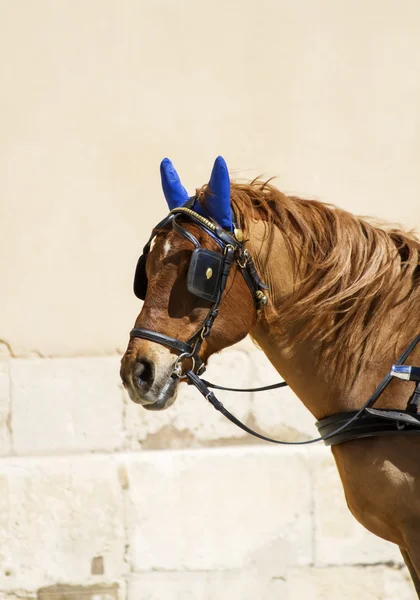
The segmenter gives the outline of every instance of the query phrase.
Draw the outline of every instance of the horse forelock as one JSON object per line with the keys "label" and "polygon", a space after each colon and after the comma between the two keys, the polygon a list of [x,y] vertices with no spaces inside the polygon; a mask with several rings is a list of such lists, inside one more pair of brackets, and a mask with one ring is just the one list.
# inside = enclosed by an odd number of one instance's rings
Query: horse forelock
{"label": "horse forelock", "polygon": [[[418,303],[420,299],[420,242],[413,233],[366,218],[358,217],[346,211],[322,202],[283,194],[271,182],[257,179],[248,184],[231,182],[232,201],[247,237],[252,223],[262,220],[266,223],[266,239],[271,243],[276,228],[282,233],[296,284],[289,295],[272,299],[278,308],[275,318],[281,328],[286,331],[288,323],[300,323],[299,327],[293,327],[293,341],[308,339],[317,340],[328,354],[337,356],[337,345],[346,350],[340,354],[345,359],[350,355],[369,359],[383,342],[401,344],[418,328]],[[276,266],[255,257],[261,276],[273,284],[271,288],[276,289],[275,280],[283,275]],[[196,191],[200,201],[205,205],[207,185]],[[395,317],[403,315],[402,327],[395,326]],[[386,332],[385,337],[378,334],[379,330]]]}

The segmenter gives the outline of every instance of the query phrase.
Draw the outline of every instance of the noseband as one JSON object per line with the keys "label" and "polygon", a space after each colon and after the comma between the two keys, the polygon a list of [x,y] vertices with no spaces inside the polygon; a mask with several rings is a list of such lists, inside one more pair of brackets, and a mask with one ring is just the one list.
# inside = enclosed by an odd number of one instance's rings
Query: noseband
{"label": "noseband", "polygon": [[[139,261],[135,276],[134,289],[137,296],[143,296],[148,284],[144,285],[145,274],[145,263],[153,238],[161,231],[170,226],[189,241],[194,248],[188,273],[187,289],[193,294],[210,302],[211,306],[199,330],[185,342],[155,331],[143,328],[134,328],[130,333],[130,338],[140,338],[161,344],[178,353],[172,375],[179,378],[187,377],[183,373],[183,363],[188,360],[192,362],[191,372],[199,376],[205,372],[205,366],[199,355],[202,344],[210,334],[214,323],[219,313],[219,309],[228,278],[234,264],[238,268],[245,280],[255,301],[257,312],[268,302],[266,294],[268,288],[259,277],[252,258],[244,246],[242,230],[235,226],[233,234],[224,230],[216,224],[197,213],[190,208],[197,199],[192,197],[186,205],[172,210],[166,218],[155,227]],[[221,252],[214,252],[202,247],[196,237],[178,221],[181,217],[196,225],[220,246]]]}
{"label": "noseband", "polygon": [[[187,378],[212,405],[234,424],[246,432],[262,440],[284,445],[305,445],[323,440],[328,446],[360,438],[400,433],[420,434],[420,415],[417,410],[420,403],[420,368],[403,365],[420,341],[420,335],[416,336],[361,408],[356,411],[335,414],[316,423],[321,437],[299,442],[289,442],[272,439],[251,429],[228,411],[209,388],[238,392],[253,392],[270,390],[287,386],[287,382],[256,388],[243,389],[222,387],[204,380],[200,376],[205,372],[205,366],[199,355],[202,344],[210,334],[218,312],[229,275],[234,265],[239,269],[251,292],[258,312],[268,303],[266,292],[268,288],[259,277],[252,258],[244,246],[242,230],[235,226],[233,234],[223,229],[215,223],[195,212],[192,207],[197,199],[193,196],[184,206],[173,209],[155,228],[138,261],[134,284],[134,293],[144,301],[147,290],[146,260],[154,237],[169,226],[189,241],[194,248],[188,272],[187,287],[191,293],[210,302],[211,306],[201,326],[193,336],[185,342],[146,328],[133,328],[129,338],[140,338],[166,346],[178,354],[171,376],[176,379]],[[389,409],[380,410],[372,408],[394,377],[415,382],[415,388],[405,410]],[[202,247],[196,237],[178,221],[182,218],[196,225],[217,243],[222,251],[214,252]],[[184,372],[183,363],[188,360],[193,365]]]}

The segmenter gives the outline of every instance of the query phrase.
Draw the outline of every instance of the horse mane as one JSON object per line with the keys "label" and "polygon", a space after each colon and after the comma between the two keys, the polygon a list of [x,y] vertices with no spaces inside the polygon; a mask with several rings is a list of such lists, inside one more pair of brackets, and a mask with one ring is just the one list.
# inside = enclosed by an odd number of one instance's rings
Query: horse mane
{"label": "horse mane", "polygon": [[[335,354],[338,347],[347,349],[347,355],[369,358],[378,348],[378,330],[390,320],[396,308],[403,317],[404,332],[394,331],[397,337],[405,333],[409,335],[418,327],[418,309],[420,298],[420,242],[413,233],[374,222],[370,219],[358,217],[346,211],[322,202],[283,194],[269,181],[256,179],[247,184],[232,182],[231,197],[246,235],[252,222],[263,220],[266,225],[266,238],[270,241],[274,226],[282,232],[294,269],[295,288],[288,296],[271,300],[279,306],[276,317],[284,327],[291,323],[296,323],[293,341],[308,339],[319,342],[330,355]],[[270,272],[257,255],[256,262],[262,276],[269,284],[279,273]],[[207,185],[196,192],[204,206],[209,191]]]}

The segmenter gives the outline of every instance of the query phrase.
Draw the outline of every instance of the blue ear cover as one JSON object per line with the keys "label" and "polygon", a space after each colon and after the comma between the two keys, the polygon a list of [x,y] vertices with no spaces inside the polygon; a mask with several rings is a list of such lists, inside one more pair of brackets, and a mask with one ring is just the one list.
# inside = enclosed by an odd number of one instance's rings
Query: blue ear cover
{"label": "blue ear cover", "polygon": [[177,208],[185,204],[189,197],[188,193],[182,185],[179,177],[171,161],[167,157],[161,161],[160,169],[162,185],[163,190],[168,206],[170,210]]}
{"label": "blue ear cover", "polygon": [[215,161],[209,183],[209,193],[207,197],[206,207],[209,214],[216,222],[224,228],[231,231],[233,227],[231,207],[230,196],[230,180],[227,166],[225,161],[220,155]]}
{"label": "blue ear cover", "polygon": [[[206,212],[203,208],[197,201],[193,207],[196,211],[204,216],[209,216],[222,227],[231,231],[233,228],[230,198],[230,178],[225,160],[220,155],[216,160],[214,164],[209,183],[209,192],[206,203]],[[177,173],[171,161],[167,157],[161,161],[160,168],[163,192],[170,210],[184,205],[189,198],[189,194],[183,186]]]}

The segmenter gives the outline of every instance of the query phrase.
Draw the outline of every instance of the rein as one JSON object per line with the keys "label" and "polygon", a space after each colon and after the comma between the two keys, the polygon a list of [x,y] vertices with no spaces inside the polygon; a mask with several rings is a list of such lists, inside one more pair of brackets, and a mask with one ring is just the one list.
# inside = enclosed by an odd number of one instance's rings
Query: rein
{"label": "rein", "polygon": [[[414,339],[398,359],[391,372],[387,373],[373,393],[358,411],[349,413],[339,413],[315,423],[320,432],[323,428],[327,428],[327,433],[314,439],[295,442],[289,442],[270,438],[253,430],[243,423],[228,411],[209,388],[233,391],[262,391],[287,386],[285,382],[261,388],[239,390],[234,388],[225,388],[208,382],[199,378],[193,371],[187,371],[186,375],[189,380],[210,403],[216,409],[234,424],[249,434],[262,440],[283,445],[306,445],[322,441],[329,445],[371,435],[377,435],[381,433],[381,427],[373,434],[371,428],[382,424],[385,418],[395,423],[387,423],[384,433],[392,433],[396,431],[412,431],[420,433],[420,418],[413,416],[418,413],[412,409],[420,400],[420,375],[414,380],[419,382],[413,395],[410,399],[407,411],[373,411],[372,407],[390,383],[393,377],[398,377],[396,367],[402,366],[405,361],[420,341],[420,333]],[[353,432],[340,438],[340,434],[362,419],[367,410],[370,428],[357,432]],[[342,423],[335,428],[330,426],[337,423]],[[410,424],[413,429],[407,429]],[[395,413],[394,417],[389,415]]]}
{"label": "rein", "polygon": [[[417,408],[420,401],[420,368],[405,366],[404,363],[420,341],[419,333],[400,356],[390,372],[386,374],[372,394],[358,411],[339,413],[321,420],[316,425],[321,435],[316,439],[294,442],[277,440],[254,431],[229,412],[209,388],[237,392],[257,392],[287,387],[286,381],[262,387],[241,389],[218,386],[199,377],[205,372],[205,366],[199,355],[202,344],[211,333],[211,329],[218,314],[221,301],[232,266],[236,264],[250,289],[258,312],[267,304],[266,286],[259,276],[251,256],[244,246],[242,231],[235,225],[233,234],[224,230],[215,223],[192,210],[196,198],[192,197],[184,206],[173,209],[166,218],[155,227],[138,263],[134,285],[134,290],[137,296],[144,300],[147,288],[145,264],[151,243],[156,234],[169,225],[193,244],[194,248],[188,275],[188,288],[190,292],[211,302],[211,306],[200,328],[187,342],[144,328],[133,328],[130,333],[130,338],[142,338],[165,346],[178,353],[171,376],[175,379],[188,379],[188,383],[194,385],[213,407],[234,424],[249,434],[262,440],[283,445],[305,445],[321,441],[329,445],[363,437],[400,432],[411,433],[420,433],[420,418],[417,414]],[[410,398],[405,411],[372,409],[374,404],[388,386],[393,377],[417,382],[415,391]],[[201,247],[197,238],[177,221],[182,216],[195,224],[217,242],[223,252],[216,253]],[[188,360],[193,366],[184,371],[183,362]]]}

